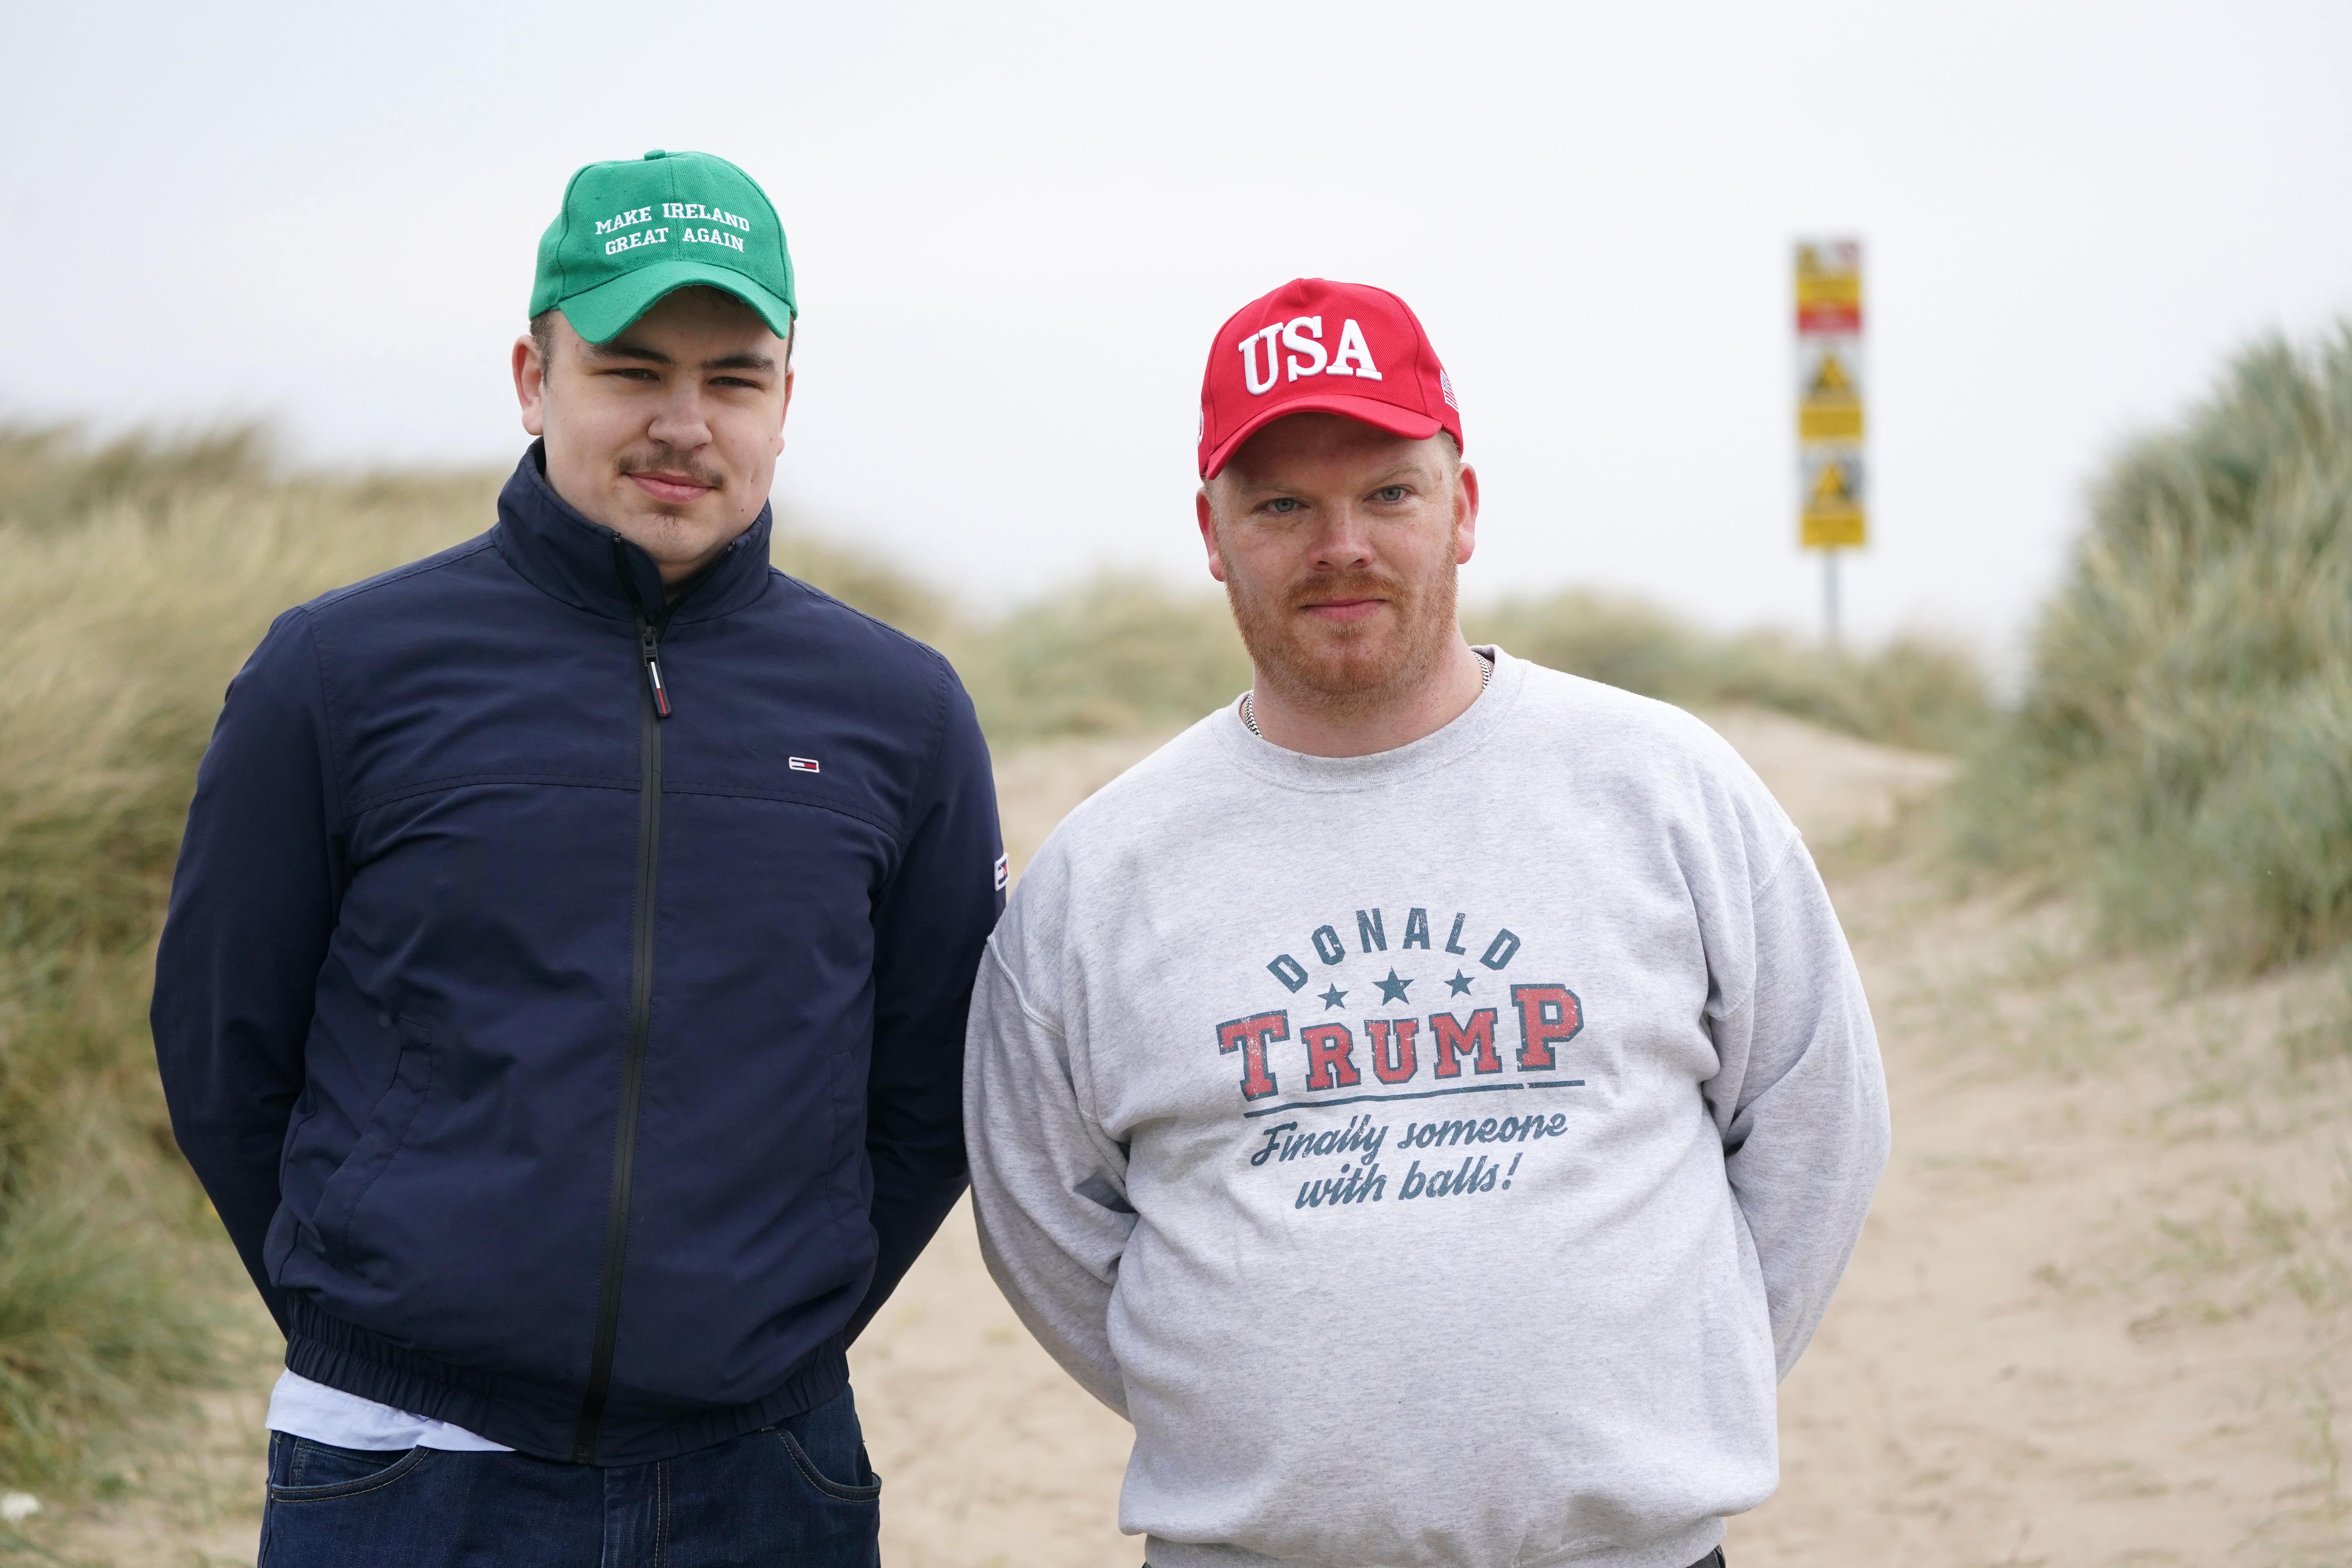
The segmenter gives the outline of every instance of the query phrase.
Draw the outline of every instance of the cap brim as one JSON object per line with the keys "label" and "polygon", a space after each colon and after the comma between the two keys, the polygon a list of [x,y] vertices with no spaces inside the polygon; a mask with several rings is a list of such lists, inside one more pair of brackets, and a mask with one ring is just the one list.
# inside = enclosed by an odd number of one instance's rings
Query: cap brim
{"label": "cap brim", "polygon": [[585,341],[603,344],[620,333],[665,296],[686,287],[706,286],[726,292],[751,306],[779,338],[790,336],[794,311],[786,302],[740,272],[702,261],[666,259],[635,268],[619,278],[558,301],[558,306],[575,331]]}
{"label": "cap brim", "polygon": [[1263,427],[1289,416],[1305,413],[1326,413],[1351,418],[1402,438],[1419,440],[1430,438],[1444,428],[1444,421],[1378,399],[1334,394],[1314,394],[1288,399],[1259,411],[1226,437],[1210,454],[1201,474],[1204,480],[1214,478],[1244,443]]}

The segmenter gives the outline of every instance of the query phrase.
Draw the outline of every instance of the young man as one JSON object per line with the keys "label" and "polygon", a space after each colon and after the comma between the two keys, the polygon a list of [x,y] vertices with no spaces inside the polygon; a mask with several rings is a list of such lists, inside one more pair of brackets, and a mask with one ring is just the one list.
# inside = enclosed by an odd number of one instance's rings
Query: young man
{"label": "young man", "polygon": [[1136,1430],[1120,1514],[1155,1568],[1257,1565],[1675,1568],[1715,1558],[1725,1516],[1757,1506],[1776,1485],[1775,1384],[1806,1345],[1855,1241],[1887,1144],[1884,1089],[1866,1003],[1833,913],[1798,834],[1749,770],[1708,729],[1677,710],[1466,645],[1455,623],[1455,569],[1471,557],[1478,497],[1451,384],[1412,311],[1382,290],[1302,279],[1243,309],[1216,335],[1203,384],[1198,523],[1255,664],[1254,688],[1085,804],[1044,847],[988,947],[973,1004],[965,1098],[982,1237],[993,1273],[1040,1342]]}
{"label": "young man", "polygon": [[530,325],[511,360],[530,447],[478,539],[284,614],[235,681],[202,768],[159,955],[153,1026],[176,1134],[289,1342],[275,1397],[262,1556],[275,1566],[872,1564],[879,1485],[866,1465],[844,1354],[951,1206],[965,1181],[959,1098],[968,987],[1004,885],[988,760],[969,701],[940,656],[770,568],[768,496],[790,395],[794,289],[782,226],[760,187],[719,158],[659,152],[579,171],[541,246]]}

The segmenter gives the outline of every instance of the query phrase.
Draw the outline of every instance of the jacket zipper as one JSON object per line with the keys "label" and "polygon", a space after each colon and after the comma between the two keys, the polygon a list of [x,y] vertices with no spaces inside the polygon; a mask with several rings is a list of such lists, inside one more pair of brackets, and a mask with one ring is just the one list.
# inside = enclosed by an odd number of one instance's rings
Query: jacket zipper
{"label": "jacket zipper", "polygon": [[[670,699],[661,673],[658,654],[658,632],[639,615],[637,624],[641,660],[646,673],[650,699],[656,720],[666,720],[672,712]],[[651,732],[656,738],[651,742],[658,752],[657,729]]]}
{"label": "jacket zipper", "polygon": [[[657,658],[660,626],[648,622],[639,605],[635,617],[646,686],[641,721],[640,809],[629,1024],[615,1130],[612,1180],[595,1331],[590,1373],[572,1456],[574,1463],[592,1464],[612,1377],[630,1215],[642,1086],[649,1035],[662,787],[662,722],[673,710]],[[614,554],[634,603],[636,598],[617,539]]]}

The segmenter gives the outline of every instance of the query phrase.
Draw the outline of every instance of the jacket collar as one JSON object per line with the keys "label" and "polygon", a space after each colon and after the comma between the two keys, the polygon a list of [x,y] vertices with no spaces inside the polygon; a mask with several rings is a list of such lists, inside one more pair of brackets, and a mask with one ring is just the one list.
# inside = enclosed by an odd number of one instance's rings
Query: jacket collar
{"label": "jacket collar", "polygon": [[675,603],[666,603],[658,569],[646,552],[611,529],[585,518],[557,494],[545,478],[543,442],[534,440],[499,495],[495,539],[501,553],[526,580],[552,597],[599,616],[632,622],[638,605],[654,620],[689,622],[715,618],[747,606],[768,586],[772,509],[765,504],[749,528],[728,545]]}

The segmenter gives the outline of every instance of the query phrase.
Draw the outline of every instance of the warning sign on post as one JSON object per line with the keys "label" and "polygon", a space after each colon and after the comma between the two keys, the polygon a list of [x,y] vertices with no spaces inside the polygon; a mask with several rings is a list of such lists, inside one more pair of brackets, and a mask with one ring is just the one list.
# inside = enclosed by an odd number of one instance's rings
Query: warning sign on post
{"label": "warning sign on post", "polygon": [[1862,547],[1867,541],[1867,497],[1863,445],[1866,428],[1860,244],[1851,239],[1801,241],[1796,247],[1795,282],[1797,338],[1796,386],[1798,416],[1801,542],[1807,549],[1833,550]]}
{"label": "warning sign on post", "polygon": [[1865,519],[1862,502],[1864,477],[1859,449],[1807,447],[1801,460],[1801,481],[1803,486],[1801,543],[1807,549],[1858,548],[1866,542]]}
{"label": "warning sign on post", "polygon": [[1799,431],[1801,442],[1860,442],[1864,433],[1859,339],[1851,342],[1833,340],[1804,345],[1800,353]]}

